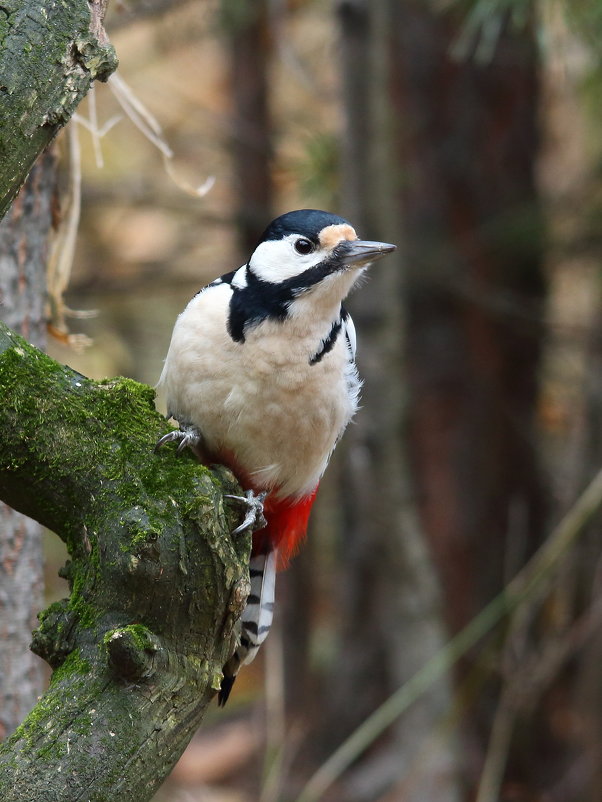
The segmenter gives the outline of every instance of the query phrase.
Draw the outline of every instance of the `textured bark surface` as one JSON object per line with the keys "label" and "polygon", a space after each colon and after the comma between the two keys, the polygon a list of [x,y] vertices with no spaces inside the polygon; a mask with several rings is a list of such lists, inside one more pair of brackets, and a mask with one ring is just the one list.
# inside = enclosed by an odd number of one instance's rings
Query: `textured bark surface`
{"label": "textured bark surface", "polygon": [[13,510],[5,504],[0,504],[0,638],[2,645],[0,651],[0,741],[10,734],[33,707],[43,688],[43,674],[41,661],[29,651],[32,630],[36,623],[36,616],[42,606],[43,598],[41,527],[37,522]]}
{"label": "textured bark surface", "polygon": [[268,21],[268,1],[256,0],[252,3],[242,3],[237,0],[222,0],[222,19],[229,52],[230,88],[232,99],[232,130],[231,147],[233,162],[233,173],[236,178],[236,214],[241,253],[247,254],[252,252],[272,215],[272,151],[271,142],[272,126],[268,103],[268,70],[270,55],[270,37]]}
{"label": "textured bark surface", "polygon": [[428,534],[443,584],[448,625],[456,632],[501,589],[542,539],[545,521],[536,446],[535,412],[545,290],[542,266],[542,224],[534,173],[538,149],[537,117],[539,96],[537,50],[532,29],[504,26],[489,58],[481,62],[469,52],[463,60],[454,58],[451,51],[462,29],[462,17],[453,12],[440,14],[413,0],[396,4],[393,53],[396,63],[393,100],[404,129],[398,145],[398,159],[405,167],[401,188],[407,265],[406,288],[408,327],[409,438],[423,524]]}
{"label": "textured bark surface", "polygon": [[[439,594],[424,535],[418,524],[405,450],[400,437],[405,411],[405,382],[402,370],[404,319],[401,299],[403,252],[395,187],[392,150],[397,132],[390,114],[388,49],[392,8],[398,0],[355,1],[338,4],[343,38],[345,112],[347,116],[344,144],[344,212],[365,238],[395,242],[400,247],[394,255],[371,267],[369,279],[348,302],[359,333],[358,364],[363,379],[362,408],[344,438],[348,456],[342,475],[341,506],[344,510],[340,555],[340,645],[333,678],[326,685],[330,707],[329,734],[340,741],[357,727],[377,706],[427,663],[445,643]],[[458,796],[451,743],[429,741],[451,703],[449,678],[443,678],[409,712],[350,774],[345,799],[374,799],[393,787],[404,802],[453,802]]]}
{"label": "textured bark surface", "polygon": [[[440,13],[416,0],[394,3],[393,56],[395,63],[392,103],[404,126],[397,144],[397,160],[404,168],[399,190],[404,209],[405,297],[407,324],[408,439],[421,521],[429,540],[442,585],[447,624],[453,634],[463,628],[497,594],[526,561],[545,535],[544,478],[538,463],[537,396],[544,313],[543,226],[535,179],[538,145],[538,54],[533,27],[516,25],[500,12],[500,30],[486,58],[470,49],[459,58],[452,53],[466,22],[457,8]],[[476,783],[498,698],[498,682],[491,678],[492,652],[475,651],[458,667],[458,678],[469,675],[473,705],[465,717],[461,755],[469,785]],[[536,774],[537,754],[550,754],[533,746],[529,754],[530,771]]]}
{"label": "textured bark surface", "polygon": [[[28,648],[37,613],[41,609],[43,592],[41,526],[36,522],[0,504],[0,674],[0,740],[13,731],[31,709],[42,690],[42,663]],[[47,152],[38,161],[8,214],[0,224],[0,319],[39,348],[44,348],[46,339],[46,263],[49,233],[52,225],[52,205],[55,183],[55,158]]]}
{"label": "textured bark surface", "polygon": [[107,0],[71,0],[67,3],[56,0],[5,0],[0,8],[0,218],[4,215],[18,192],[37,157],[69,119],[95,79],[106,80],[117,65],[115,53],[107,39],[102,26]]}
{"label": "textured bark surface", "polygon": [[151,389],[125,378],[95,383],[50,359],[2,326],[0,332],[0,498],[54,530],[66,542],[71,558],[64,571],[72,592],[69,598],[50,606],[42,615],[31,647],[54,668],[50,689],[15,733],[0,748],[0,791],[5,800],[25,802],[125,799],[136,802],[150,799],[189,741],[220,681],[221,668],[233,650],[233,628],[248,593],[249,538],[231,539],[228,533],[238,520],[238,511],[226,512],[222,505],[222,488],[234,489],[229,474],[214,474],[187,455],[177,458],[172,447],[153,454],[153,445],[168,425],[155,411]]}

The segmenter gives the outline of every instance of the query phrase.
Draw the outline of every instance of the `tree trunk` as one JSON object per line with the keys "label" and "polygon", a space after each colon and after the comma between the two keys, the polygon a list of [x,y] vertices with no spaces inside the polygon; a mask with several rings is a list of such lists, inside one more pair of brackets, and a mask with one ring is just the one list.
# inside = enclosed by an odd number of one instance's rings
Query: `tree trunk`
{"label": "tree trunk", "polygon": [[534,420],[541,341],[544,292],[541,217],[533,173],[538,149],[537,124],[538,90],[536,47],[531,29],[520,31],[505,27],[489,62],[457,61],[449,54],[463,23],[453,15],[430,12],[421,3],[403,2],[396,9],[396,109],[406,125],[397,155],[406,170],[403,186],[407,264],[408,363],[410,388],[409,431],[422,519],[430,540],[444,587],[448,624],[457,632],[499,589],[541,539],[544,524],[540,472],[536,461]]}
{"label": "tree trunk", "polygon": [[[351,2],[339,4],[343,50],[344,100],[347,118],[343,143],[343,186],[344,212],[357,228],[360,236],[395,242],[401,247],[393,257],[370,268],[369,281],[350,299],[349,306],[358,331],[358,363],[364,382],[361,409],[345,437],[346,461],[342,471],[340,504],[343,514],[340,548],[340,648],[328,690],[330,701],[329,731],[339,740],[350,733],[371,711],[417,671],[445,644],[439,595],[423,534],[418,523],[402,436],[406,396],[403,373],[403,311],[401,303],[401,272],[404,261],[392,163],[397,124],[390,114],[390,48],[392,1]],[[457,798],[453,747],[430,740],[451,701],[448,679],[443,677],[398,723],[391,734],[350,776],[347,799],[371,799],[403,781],[398,791],[406,801],[450,802]]]}
{"label": "tree trunk", "polygon": [[246,255],[252,252],[272,215],[271,136],[271,121],[269,112],[268,67],[271,48],[268,20],[268,1],[256,0],[252,3],[241,3],[237,0],[222,0],[222,19],[228,47],[232,104],[231,133],[231,147],[232,151],[236,216],[241,252]]}
{"label": "tree trunk", "polygon": [[38,156],[70,118],[94,79],[106,80],[117,65],[115,53],[107,39],[102,26],[107,0],[73,0],[66,2],[51,0],[5,0],[0,12],[0,219],[4,216]]}
{"label": "tree trunk", "polygon": [[[516,29],[505,17],[493,51],[485,62],[472,52],[460,61],[451,54],[465,23],[458,11],[438,13],[423,3],[407,0],[394,5],[394,106],[404,125],[395,160],[404,168],[400,191],[403,206],[406,265],[405,303],[407,318],[406,362],[409,399],[408,432],[420,514],[442,582],[448,627],[456,633],[499,591],[541,541],[545,522],[542,478],[536,453],[537,435],[535,421],[545,287],[542,269],[542,222],[534,175],[538,146],[537,118],[539,94],[537,50],[532,28]],[[471,715],[473,750],[465,749],[476,779],[496,700],[495,688],[480,691],[477,712]]]}
{"label": "tree trunk", "polygon": [[[5,215],[38,156],[67,121],[95,78],[105,79],[116,66],[115,54],[102,29],[106,0],[80,0],[63,4],[50,0],[7,0],[0,11],[0,217]],[[40,689],[39,666],[24,648],[31,626],[32,611],[41,605],[41,558],[38,525],[2,506],[0,517],[3,533],[0,555],[1,588],[0,593],[0,629],[4,637],[0,668],[2,676],[2,701],[0,717],[0,738],[10,732],[33,702]],[[51,157],[46,156],[39,164],[7,220],[0,228],[0,317],[41,348],[45,345],[46,303],[45,269],[47,237],[52,215],[50,186],[54,169]]]}
{"label": "tree trunk", "polygon": [[52,605],[40,617],[32,648],[54,668],[50,689],[15,733],[0,748],[0,791],[6,802],[30,802],[123,799],[133,802],[147,801],[181,754],[220,683],[222,666],[233,653],[233,627],[248,595],[249,537],[233,540],[228,536],[240,513],[223,511],[221,489],[235,490],[230,473],[214,474],[187,455],[178,458],[170,447],[155,455],[153,445],[166,428],[166,421],[154,410],[152,390],[125,378],[95,383],[52,360],[0,325],[0,498],[55,531],[66,542],[71,559],[63,571],[70,584],[70,597]]}
{"label": "tree trunk", "polygon": [[[586,537],[582,538],[572,561],[567,563],[564,576],[556,595],[556,603],[571,614],[564,621],[565,627],[576,627],[575,622],[590,616],[598,620],[578,657],[557,680],[558,693],[574,704],[574,714],[583,724],[576,736],[580,766],[575,770],[575,757],[562,740],[563,751],[554,760],[556,775],[561,777],[561,791],[568,802],[598,802],[602,785],[602,721],[599,714],[602,704],[602,684],[600,680],[600,667],[602,659],[602,628],[599,623],[602,592],[602,564],[600,558],[600,533],[602,529],[602,514],[598,514],[587,528]],[[602,304],[602,282],[598,271],[594,289],[593,317],[583,323],[590,330],[584,348],[585,369],[583,376],[583,407],[573,410],[577,444],[573,446],[574,464],[571,476],[563,476],[562,489],[565,493],[572,477],[581,484],[598,470],[602,462],[602,355],[600,349],[602,338],[602,325],[599,311]],[[557,627],[552,634],[558,636]]]}
{"label": "tree trunk", "polygon": [[[42,690],[41,662],[28,649],[31,630],[35,625],[35,618],[42,606],[43,586],[41,526],[37,523],[0,503],[0,638],[2,642],[0,653],[0,740],[13,731],[33,706]],[[46,340],[46,264],[48,239],[52,223],[52,206],[56,172],[54,155],[47,152],[37,162],[9,213],[0,224],[0,319],[42,350]]]}

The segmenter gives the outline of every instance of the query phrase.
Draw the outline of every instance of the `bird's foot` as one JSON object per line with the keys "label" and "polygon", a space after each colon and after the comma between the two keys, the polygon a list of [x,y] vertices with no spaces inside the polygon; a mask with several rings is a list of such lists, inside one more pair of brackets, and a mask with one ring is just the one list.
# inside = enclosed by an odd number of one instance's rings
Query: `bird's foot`
{"label": "bird's foot", "polygon": [[250,528],[254,530],[262,529],[268,524],[263,514],[264,501],[268,493],[262,492],[256,495],[252,490],[247,490],[244,496],[240,496],[225,494],[224,497],[237,502],[246,507],[245,517],[242,523],[232,531],[231,535],[238,535]]}
{"label": "bird's foot", "polygon": [[177,454],[182,453],[184,449],[188,447],[194,451],[201,443],[203,438],[201,432],[195,426],[187,424],[181,424],[179,429],[175,429],[162,436],[158,441],[154,449],[155,453],[163,446],[170,442],[178,442]]}

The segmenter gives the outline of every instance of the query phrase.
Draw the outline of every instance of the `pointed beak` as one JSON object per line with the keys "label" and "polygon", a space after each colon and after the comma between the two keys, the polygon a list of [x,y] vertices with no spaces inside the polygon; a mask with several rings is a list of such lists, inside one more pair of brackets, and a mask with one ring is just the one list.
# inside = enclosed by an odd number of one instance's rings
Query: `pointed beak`
{"label": "pointed beak", "polygon": [[360,265],[374,261],[390,253],[396,249],[396,245],[382,242],[359,240],[347,241],[340,246],[342,251],[341,256],[343,262],[348,265]]}

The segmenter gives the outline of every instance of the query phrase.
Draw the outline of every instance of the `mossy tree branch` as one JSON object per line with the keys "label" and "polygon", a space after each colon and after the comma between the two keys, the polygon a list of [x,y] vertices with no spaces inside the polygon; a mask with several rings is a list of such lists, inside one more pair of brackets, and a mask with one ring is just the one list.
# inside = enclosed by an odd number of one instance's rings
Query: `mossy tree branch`
{"label": "mossy tree branch", "polygon": [[95,79],[106,80],[117,65],[117,59],[103,29],[104,14],[108,0],[3,0],[0,9],[0,219],[5,215],[37,157],[69,119]]}
{"label": "mossy tree branch", "polygon": [[54,667],[50,688],[22,725],[0,748],[0,792],[5,802],[25,802],[124,799],[135,802],[149,799],[184,749],[219,684],[221,668],[233,649],[232,629],[248,593],[249,538],[229,538],[239,513],[223,509],[222,492],[234,490],[230,473],[210,471],[186,454],[177,458],[172,447],[153,454],[153,445],[169,425],[154,409],[152,389],[124,378],[96,383],[53,361],[0,323],[0,498],[54,530],[66,542],[71,558],[64,571],[71,588],[70,598],[52,605],[42,615],[31,647]]}

